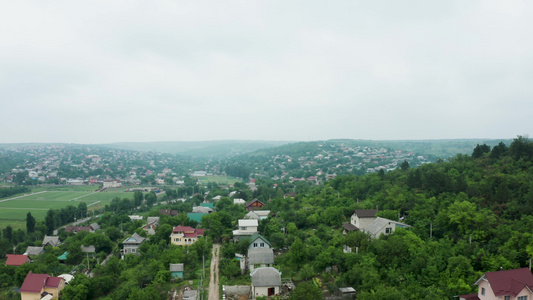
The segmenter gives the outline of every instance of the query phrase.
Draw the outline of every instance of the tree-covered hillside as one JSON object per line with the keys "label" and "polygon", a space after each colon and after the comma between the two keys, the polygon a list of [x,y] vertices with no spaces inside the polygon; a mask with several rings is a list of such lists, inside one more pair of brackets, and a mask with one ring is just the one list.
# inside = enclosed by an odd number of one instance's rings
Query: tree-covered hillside
{"label": "tree-covered hillside", "polygon": [[[332,291],[341,286],[352,286],[358,290],[358,299],[444,299],[476,291],[472,284],[485,272],[528,266],[529,260],[533,255],[533,237],[531,230],[533,223],[533,142],[519,136],[508,146],[502,143],[493,148],[483,145],[476,146],[475,155],[458,155],[449,161],[429,164],[413,169],[377,173],[364,176],[342,176],[293,199],[276,198],[267,205],[278,217],[262,224],[264,234],[274,242],[292,246],[288,253],[277,259],[280,263],[287,266],[286,273],[304,278],[320,272],[326,286]],[[411,229],[397,230],[393,234],[372,240],[361,231],[342,236],[341,223],[348,220],[354,209],[371,209],[376,207],[380,209],[379,215],[411,225]],[[290,228],[288,237],[282,239],[276,231],[279,226]],[[337,266],[338,273],[323,273],[327,267]],[[343,244],[358,253],[343,253]],[[312,274],[302,274],[306,269]],[[299,247],[302,242],[306,247]]]}

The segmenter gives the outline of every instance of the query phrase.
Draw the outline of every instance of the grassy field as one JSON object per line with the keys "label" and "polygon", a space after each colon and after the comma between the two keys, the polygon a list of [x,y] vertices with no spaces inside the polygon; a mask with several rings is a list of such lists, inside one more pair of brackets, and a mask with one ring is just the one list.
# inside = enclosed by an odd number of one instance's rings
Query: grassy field
{"label": "grassy field", "polygon": [[88,190],[79,189],[61,190],[55,189],[52,191],[40,191],[23,195],[13,196],[13,197],[0,200],[0,228],[2,228],[1,224],[13,220],[25,220],[27,213],[31,212],[34,217],[38,220],[42,220],[46,215],[47,210],[52,209],[60,209],[69,205],[78,206],[80,202],[84,202],[88,204],[89,211],[95,209],[104,207],[107,204],[115,197],[124,198],[133,198],[133,193],[123,192],[120,188],[102,192],[94,192],[94,188]]}
{"label": "grassy field", "polygon": [[229,176],[217,175],[209,175],[211,176],[199,177],[199,179],[202,183],[206,184],[209,182],[214,182],[218,184],[223,184],[227,185],[229,184],[233,184],[236,182],[241,182],[241,180],[237,178]]}

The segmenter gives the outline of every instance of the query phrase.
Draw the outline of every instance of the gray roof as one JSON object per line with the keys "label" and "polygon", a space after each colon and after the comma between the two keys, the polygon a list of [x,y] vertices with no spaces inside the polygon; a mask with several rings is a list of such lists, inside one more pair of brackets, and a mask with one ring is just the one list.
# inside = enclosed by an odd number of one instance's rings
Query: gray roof
{"label": "gray roof", "polygon": [[49,244],[54,247],[55,247],[61,244],[61,242],[59,238],[59,236],[45,236],[43,240],[43,246],[47,245],[45,244]]}
{"label": "gray roof", "polygon": [[281,286],[281,273],[276,269],[272,267],[261,267],[255,269],[250,275],[252,278],[252,285],[258,287],[266,287]]}
{"label": "gray roof", "polygon": [[153,224],[155,225],[159,225],[159,223],[160,217],[148,217],[147,220],[147,225]]}
{"label": "gray roof", "polygon": [[273,249],[271,248],[253,248],[248,250],[248,260],[249,264],[274,264],[274,256]]}
{"label": "gray roof", "polygon": [[399,222],[379,217],[377,217],[374,221],[364,228],[364,231],[374,236],[387,226],[401,227],[406,228],[411,226]]}
{"label": "gray roof", "polygon": [[184,291],[183,298],[183,300],[196,300],[198,296],[198,291],[196,290],[186,290],[188,291]]}
{"label": "gray roof", "polygon": [[100,224],[95,223],[91,223],[93,224],[90,224],[90,227],[94,230],[96,231],[97,230],[101,229],[99,225]]}
{"label": "gray roof", "polygon": [[122,244],[128,244],[132,245],[137,244],[141,244],[145,239],[145,238],[140,236],[139,234],[135,233],[130,237],[125,239]]}
{"label": "gray roof", "polygon": [[377,209],[372,209],[368,210],[355,210],[354,213],[355,214],[360,218],[371,217],[375,217],[375,216],[378,211]]}
{"label": "gray roof", "polygon": [[170,264],[170,272],[183,272],[184,270],[184,264],[182,263],[178,263],[180,264]]}
{"label": "gray roof", "polygon": [[343,228],[347,231],[355,231],[359,230],[356,226],[350,223],[343,223]]}
{"label": "gray roof", "polygon": [[195,213],[209,213],[213,212],[213,209],[212,209],[208,207],[196,206],[197,207],[193,207],[192,212]]}
{"label": "gray roof", "polygon": [[84,253],[95,253],[95,247],[94,245],[86,246],[82,245],[81,247],[81,251]]}
{"label": "gray roof", "polygon": [[28,246],[28,247],[25,253],[27,255],[38,255],[44,252],[44,248],[42,247]]}

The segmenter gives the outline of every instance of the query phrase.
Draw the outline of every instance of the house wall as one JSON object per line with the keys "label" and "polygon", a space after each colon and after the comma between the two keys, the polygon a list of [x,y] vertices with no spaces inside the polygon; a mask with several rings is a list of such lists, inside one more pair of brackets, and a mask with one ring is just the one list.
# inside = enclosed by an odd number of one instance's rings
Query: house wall
{"label": "house wall", "polygon": [[46,287],[45,286],[44,291],[49,293],[53,295],[53,299],[58,299],[58,296],[61,291],[64,287],[64,284],[62,280],[58,288],[54,288]]}
{"label": "house wall", "polygon": [[367,226],[374,221],[375,218],[374,217],[364,218],[360,218],[354,214],[353,214],[351,218],[351,223],[360,229],[364,229]]}
{"label": "house wall", "polygon": [[264,241],[263,239],[259,238],[257,238],[257,239],[250,243],[249,249],[256,248],[271,248],[269,244]]}
{"label": "house wall", "polygon": [[254,297],[267,296],[268,294],[268,289],[274,287],[275,289],[275,293],[273,294],[279,294],[280,292],[280,287],[278,286],[275,287],[273,286],[269,287],[253,287],[254,293]]}
{"label": "house wall", "polygon": [[41,300],[40,293],[32,293],[22,292],[21,295],[21,300]]}
{"label": "house wall", "polygon": [[239,227],[239,232],[241,235],[245,235],[247,234],[252,235],[252,234],[257,232],[257,226],[247,226],[246,229],[243,229],[243,227]]}
{"label": "house wall", "polygon": [[[499,300],[499,298],[495,296],[493,292],[491,287],[489,285],[488,281],[484,280],[480,282],[480,283],[478,286],[478,296],[480,299],[481,300]],[[482,295],[482,288],[486,289],[485,290],[485,295]]]}
{"label": "house wall", "polygon": [[138,251],[138,246],[124,246],[124,254],[133,254],[140,255],[140,253]]}
{"label": "house wall", "polygon": [[194,244],[196,242],[197,238],[186,238],[182,235],[176,235],[172,234],[171,237],[171,243],[174,245],[181,246],[185,246]]}
{"label": "house wall", "polygon": [[523,296],[528,296],[527,300],[528,299],[533,299],[533,294],[529,292],[530,291],[526,288],[522,289],[522,290],[519,294],[518,293],[515,299],[519,299],[517,298]]}

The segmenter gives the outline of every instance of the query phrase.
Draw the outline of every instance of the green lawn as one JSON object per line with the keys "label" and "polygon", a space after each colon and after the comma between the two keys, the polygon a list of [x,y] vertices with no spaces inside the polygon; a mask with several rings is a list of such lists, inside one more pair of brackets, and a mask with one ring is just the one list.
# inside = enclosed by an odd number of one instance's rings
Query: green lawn
{"label": "green lawn", "polygon": [[44,218],[48,209],[60,209],[69,205],[78,206],[79,202],[84,202],[88,204],[90,210],[103,207],[115,197],[124,198],[133,198],[133,193],[122,192],[118,188],[116,191],[95,193],[93,189],[86,191],[45,191],[34,194],[29,194],[10,197],[21,197],[11,200],[0,202],[0,220],[25,220],[27,213],[31,212],[34,217],[38,220]]}

